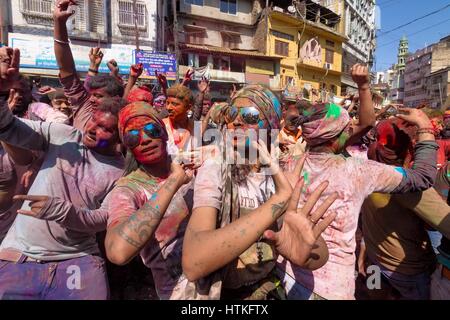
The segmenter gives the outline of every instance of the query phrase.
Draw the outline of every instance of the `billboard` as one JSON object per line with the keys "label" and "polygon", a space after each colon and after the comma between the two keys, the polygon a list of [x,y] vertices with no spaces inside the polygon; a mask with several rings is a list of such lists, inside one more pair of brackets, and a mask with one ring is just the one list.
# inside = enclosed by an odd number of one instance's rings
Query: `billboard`
{"label": "billboard", "polygon": [[[54,38],[14,33],[9,33],[9,43],[11,47],[20,49],[21,53],[21,59],[20,68],[26,68],[49,69],[58,69],[56,58],[54,52]],[[129,70],[134,61],[134,47],[127,45],[119,45],[113,44],[108,48],[102,48],[104,55],[102,63],[99,69],[99,73],[110,73],[106,64],[109,60],[114,59],[116,60],[120,69],[120,74],[129,74]],[[71,47],[77,71],[82,72],[87,72],[90,64],[89,59],[89,52],[92,46],[73,44],[72,42]]]}
{"label": "billboard", "polygon": [[136,63],[142,63],[144,68],[142,78],[155,79],[155,71],[158,71],[158,73],[165,74],[168,80],[176,80],[177,69],[176,58],[175,54],[160,53],[149,51],[141,50],[135,52],[135,59]]}

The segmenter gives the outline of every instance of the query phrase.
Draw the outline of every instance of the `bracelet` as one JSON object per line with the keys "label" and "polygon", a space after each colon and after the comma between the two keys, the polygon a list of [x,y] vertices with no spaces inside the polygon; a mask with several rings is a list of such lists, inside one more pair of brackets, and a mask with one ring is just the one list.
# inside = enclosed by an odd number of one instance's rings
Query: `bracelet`
{"label": "bracelet", "polygon": [[417,134],[417,135],[422,134],[430,134],[434,135],[435,134],[435,130],[432,128],[420,128],[422,129],[418,129]]}
{"label": "bracelet", "polygon": [[90,68],[87,70],[93,73],[98,74],[98,70],[95,70]]}
{"label": "bracelet", "polygon": [[54,37],[54,41],[61,44],[69,45],[70,44],[70,40],[66,42],[66,41],[59,40],[55,38]]}

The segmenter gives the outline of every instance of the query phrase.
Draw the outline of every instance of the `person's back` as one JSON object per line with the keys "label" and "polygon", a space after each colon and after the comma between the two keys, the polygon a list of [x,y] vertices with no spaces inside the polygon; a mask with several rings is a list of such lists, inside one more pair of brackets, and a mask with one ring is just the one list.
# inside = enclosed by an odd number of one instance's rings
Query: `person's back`
{"label": "person's back", "polygon": [[434,265],[435,260],[435,256],[431,246],[429,238],[426,232],[424,221],[417,216],[414,211],[404,207],[388,194],[373,193],[366,199],[362,208],[362,222],[364,238],[370,260],[376,262],[386,269],[407,275],[414,275],[425,272],[430,271]]}
{"label": "person's back", "polygon": [[391,192],[401,183],[402,175],[394,168],[376,162],[326,153],[313,153],[309,152],[305,164],[304,173],[306,192],[302,193],[301,203],[305,201],[311,191],[324,181],[329,181],[329,185],[323,196],[327,196],[334,192],[338,192],[338,198],[330,208],[328,213],[337,212],[337,217],[325,231],[322,235],[329,249],[329,261],[321,268],[311,272],[279,259],[279,269],[284,270],[299,283],[315,293],[327,299],[353,299],[355,281],[354,276],[355,253],[356,244],[355,237],[360,209],[365,198],[374,191],[385,192]]}

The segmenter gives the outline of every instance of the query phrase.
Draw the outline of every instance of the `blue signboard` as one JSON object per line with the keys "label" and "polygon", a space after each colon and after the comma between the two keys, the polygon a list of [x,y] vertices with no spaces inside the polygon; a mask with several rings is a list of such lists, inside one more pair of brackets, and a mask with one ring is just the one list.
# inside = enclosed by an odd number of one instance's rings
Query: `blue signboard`
{"label": "blue signboard", "polygon": [[158,71],[158,73],[165,74],[168,80],[175,80],[177,74],[176,55],[174,54],[160,53],[149,51],[140,50],[135,52],[135,59],[136,63],[142,63],[144,68],[142,76],[144,78],[155,79],[155,71]]}

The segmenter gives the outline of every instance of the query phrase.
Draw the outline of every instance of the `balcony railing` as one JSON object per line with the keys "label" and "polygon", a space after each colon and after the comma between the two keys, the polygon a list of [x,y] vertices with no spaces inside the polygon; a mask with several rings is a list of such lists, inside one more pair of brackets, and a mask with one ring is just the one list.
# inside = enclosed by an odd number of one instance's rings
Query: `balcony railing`
{"label": "balcony railing", "polygon": [[[234,82],[241,83],[245,83],[245,73],[243,72],[221,71],[223,70],[210,69],[210,79],[214,81]],[[185,74],[189,67],[180,65],[179,68],[179,74],[181,77]]]}

